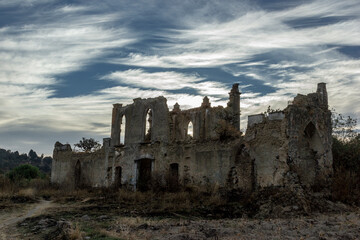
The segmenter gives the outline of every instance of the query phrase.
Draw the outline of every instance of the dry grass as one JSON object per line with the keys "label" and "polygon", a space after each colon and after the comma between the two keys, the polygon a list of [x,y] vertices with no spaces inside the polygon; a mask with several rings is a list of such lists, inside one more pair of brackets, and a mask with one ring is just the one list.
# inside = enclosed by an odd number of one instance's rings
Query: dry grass
{"label": "dry grass", "polygon": [[68,237],[71,240],[82,240],[84,235],[84,232],[82,232],[80,226],[79,228],[79,224],[76,223],[74,228],[72,228],[69,230]]}
{"label": "dry grass", "polygon": [[36,194],[36,192],[37,190],[33,188],[23,188],[25,189],[21,189],[19,190],[17,195],[20,196],[32,198],[35,198]]}

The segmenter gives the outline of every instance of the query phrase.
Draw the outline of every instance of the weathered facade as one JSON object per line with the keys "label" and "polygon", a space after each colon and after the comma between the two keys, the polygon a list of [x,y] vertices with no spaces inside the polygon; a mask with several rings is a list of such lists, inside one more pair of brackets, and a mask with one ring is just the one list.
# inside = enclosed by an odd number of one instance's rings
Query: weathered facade
{"label": "weathered facade", "polygon": [[193,184],[213,184],[246,190],[251,190],[258,187],[281,186],[286,183],[286,176],[290,173],[295,174],[301,183],[308,186],[326,183],[332,174],[331,131],[331,114],[328,108],[326,87],[324,83],[319,83],[317,92],[306,95],[298,95],[284,110],[249,116],[246,133],[243,137],[240,132],[240,93],[235,83],[229,94],[228,107],[212,107],[207,96],[200,107],[182,111],[176,103],[170,112],[164,97],[144,99],[137,98],[129,105],[114,104],[112,116],[111,138],[104,139],[103,147],[95,153],[74,153],[69,145],[55,144],[51,182],[73,186],[86,186],[103,187],[127,185],[135,189],[146,190],[154,179],[170,186]]}

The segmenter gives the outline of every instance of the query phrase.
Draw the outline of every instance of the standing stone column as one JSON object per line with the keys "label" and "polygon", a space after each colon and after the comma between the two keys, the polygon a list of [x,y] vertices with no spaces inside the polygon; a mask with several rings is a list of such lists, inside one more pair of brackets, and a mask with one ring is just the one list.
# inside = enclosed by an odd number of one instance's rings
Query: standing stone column
{"label": "standing stone column", "polygon": [[318,83],[317,89],[317,93],[319,96],[319,101],[321,106],[325,108],[328,108],[328,97],[326,87],[326,83]]}
{"label": "standing stone column", "polygon": [[120,145],[120,131],[121,131],[120,127],[119,110],[122,106],[122,104],[113,104],[112,119],[111,133],[111,137],[112,141],[111,140],[112,146],[116,146]]}
{"label": "standing stone column", "polygon": [[231,109],[232,113],[233,117],[232,115],[233,120],[232,123],[234,127],[238,130],[240,130],[240,97],[241,93],[239,91],[239,87],[238,89],[239,84],[237,82],[235,85],[234,83],[231,90],[229,93],[229,98],[228,107]]}

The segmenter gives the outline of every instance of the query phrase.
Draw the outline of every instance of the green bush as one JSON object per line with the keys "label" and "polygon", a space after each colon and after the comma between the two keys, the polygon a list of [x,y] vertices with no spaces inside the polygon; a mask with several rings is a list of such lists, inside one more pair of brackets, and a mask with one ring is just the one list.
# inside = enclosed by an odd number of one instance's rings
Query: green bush
{"label": "green bush", "polygon": [[45,176],[38,168],[28,164],[23,164],[25,165],[21,165],[13,169],[8,173],[7,172],[7,176],[11,181],[16,182],[23,180],[29,180],[39,178],[44,178]]}
{"label": "green bush", "polygon": [[333,196],[335,200],[339,200],[347,203],[351,203],[360,204],[359,198],[360,196],[360,134],[354,138],[343,140],[345,139],[334,138],[332,147],[333,155],[334,178],[333,181]]}

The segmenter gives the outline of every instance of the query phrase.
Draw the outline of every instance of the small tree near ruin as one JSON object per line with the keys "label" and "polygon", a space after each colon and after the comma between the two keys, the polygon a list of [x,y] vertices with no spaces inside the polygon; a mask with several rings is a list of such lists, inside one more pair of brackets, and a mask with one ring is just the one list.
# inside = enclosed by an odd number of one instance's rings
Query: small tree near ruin
{"label": "small tree near ruin", "polygon": [[74,144],[74,146],[85,152],[89,152],[98,150],[101,146],[102,145],[97,141],[92,138],[88,138],[88,139],[83,137],[82,140],[81,139],[79,143]]}

